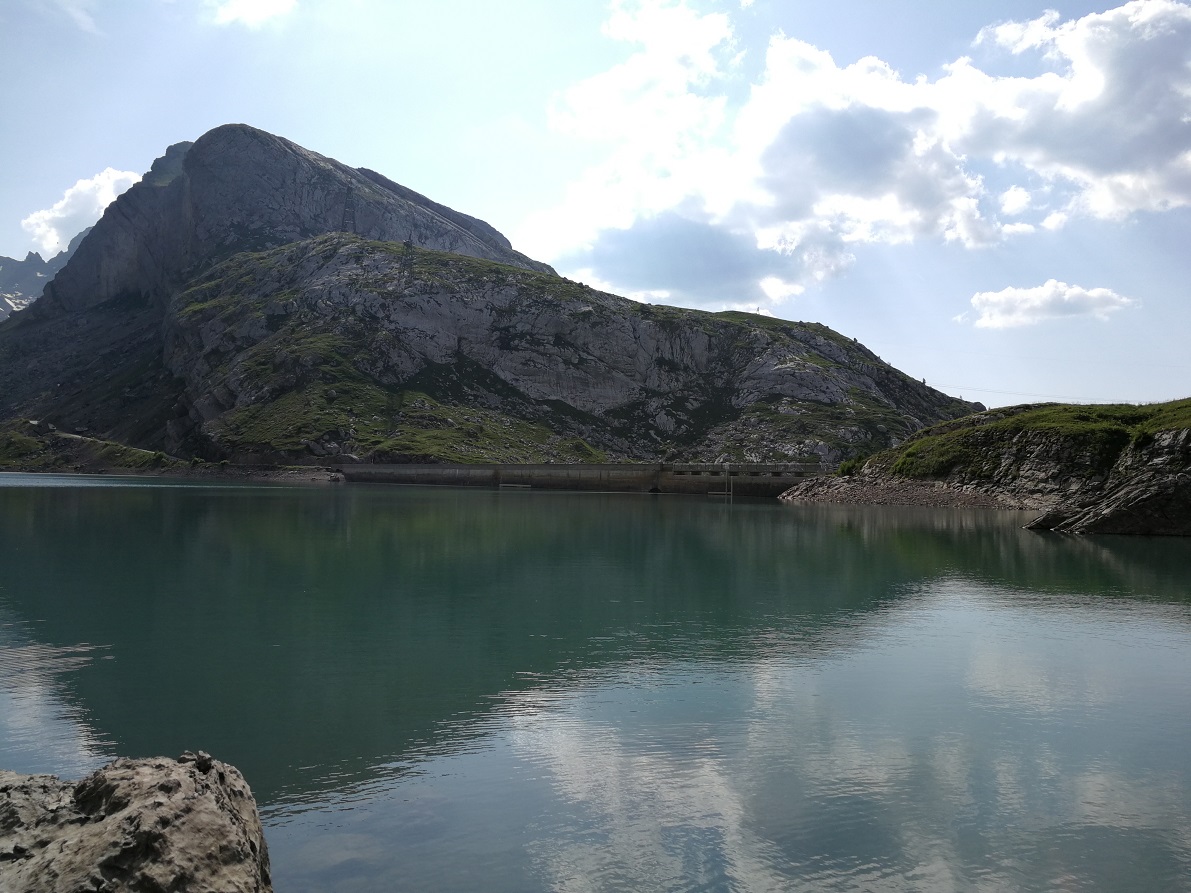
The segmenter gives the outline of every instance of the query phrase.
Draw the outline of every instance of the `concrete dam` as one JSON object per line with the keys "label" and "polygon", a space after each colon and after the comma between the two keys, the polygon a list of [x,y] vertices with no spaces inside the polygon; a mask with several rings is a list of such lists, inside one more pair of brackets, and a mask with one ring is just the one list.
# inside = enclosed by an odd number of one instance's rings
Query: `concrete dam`
{"label": "concrete dam", "polygon": [[627,492],[773,498],[798,482],[825,473],[818,463],[749,464],[743,463],[699,464],[695,463],[603,464],[343,464],[334,467],[349,482],[518,488],[616,492]]}

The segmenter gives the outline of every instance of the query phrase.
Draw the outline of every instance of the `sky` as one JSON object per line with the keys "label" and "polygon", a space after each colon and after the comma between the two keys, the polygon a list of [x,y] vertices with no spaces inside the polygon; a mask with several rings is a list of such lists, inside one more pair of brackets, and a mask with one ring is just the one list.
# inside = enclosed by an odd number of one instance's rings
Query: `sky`
{"label": "sky", "polygon": [[446,0],[4,0],[0,7],[0,256],[54,255],[171,145],[228,122],[248,123],[355,166],[365,166],[500,229],[521,251],[598,288],[646,301],[712,310],[737,309],[827,324],[909,374],[948,393],[992,406],[1041,401],[1146,402],[1191,397],[1191,4],[1175,0],[938,2],[920,0]]}

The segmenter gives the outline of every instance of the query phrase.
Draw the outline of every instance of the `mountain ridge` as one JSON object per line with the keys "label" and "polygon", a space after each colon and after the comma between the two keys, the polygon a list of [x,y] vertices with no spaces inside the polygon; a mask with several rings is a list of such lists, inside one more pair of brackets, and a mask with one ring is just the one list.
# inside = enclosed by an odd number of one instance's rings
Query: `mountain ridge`
{"label": "mountain ridge", "polygon": [[115,201],[33,308],[0,327],[0,378],[10,386],[0,401],[0,417],[42,418],[64,430],[185,456],[234,461],[317,462],[328,456],[372,461],[652,461],[661,459],[782,461],[815,458],[826,464],[897,442],[926,425],[983,408],[936,391],[885,364],[865,347],[817,323],[797,323],[740,313],[718,314],[636,302],[560,278],[549,266],[520,254],[488,223],[447,208],[366,168],[355,169],[247,125],[226,125],[167,150],[140,182]]}

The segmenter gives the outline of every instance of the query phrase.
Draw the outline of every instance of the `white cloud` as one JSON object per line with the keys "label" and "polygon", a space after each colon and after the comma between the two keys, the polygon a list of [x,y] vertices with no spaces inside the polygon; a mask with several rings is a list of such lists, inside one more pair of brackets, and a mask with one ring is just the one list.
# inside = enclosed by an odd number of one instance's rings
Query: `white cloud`
{"label": "white cloud", "polygon": [[[806,290],[802,285],[785,281],[779,277],[769,276],[760,280],[759,285],[761,289],[769,299],[775,302],[779,302],[802,294]],[[757,308],[756,312],[763,312],[761,308]]]}
{"label": "white cloud", "polygon": [[[965,151],[997,155],[1002,163],[1022,166],[1068,190],[1070,212],[1106,219],[1119,219],[1137,211],[1162,211],[1191,204],[1191,68],[1188,64],[1188,48],[1191,44],[1191,6],[1175,0],[1135,0],[1112,10],[1065,22],[1050,14],[1014,30],[1005,25],[981,35],[1014,52],[1037,47],[1065,70],[1032,78],[973,78],[977,111],[970,117],[963,144]],[[993,96],[1008,114],[993,109]]]}
{"label": "white cloud", "polygon": [[[738,266],[755,268],[739,300],[769,299],[768,276],[805,287],[847,268],[855,245],[874,243],[893,245],[931,239],[977,248],[1062,227],[1080,216],[1116,221],[1139,211],[1158,212],[1191,204],[1191,5],[1177,0],[1134,0],[1115,9],[1069,21],[1051,11],[1032,21],[1003,23],[980,32],[975,43],[1019,55],[1018,69],[1039,61],[1036,75],[1003,76],[983,70],[970,58],[957,59],[939,77],[908,80],[874,56],[841,65],[822,49],[783,33],[769,39],[760,76],[745,82],[730,15],[697,13],[685,0],[616,0],[605,33],[638,48],[627,60],[559,95],[552,126],[575,138],[606,146],[605,156],[570,187],[562,206],[532,218],[516,239],[538,257],[567,258],[629,288],[666,288],[621,246],[597,262],[601,241],[621,238],[650,221],[684,219],[695,228],[719,228],[727,239],[749,233],[756,245]],[[678,290],[679,299],[707,304],[725,301],[723,293]],[[674,260],[653,255],[655,271],[674,266]],[[633,267],[639,279],[620,274],[613,262]]]}
{"label": "white cloud", "polygon": [[1040,18],[1025,22],[1011,21],[984,28],[978,35],[975,43],[991,42],[1006,48],[1018,55],[1028,49],[1043,47],[1048,42],[1054,26],[1062,18],[1056,10],[1047,10]]}
{"label": "white cloud", "polygon": [[237,23],[252,28],[257,28],[270,20],[290,13],[296,7],[296,0],[208,0],[208,6],[214,7],[214,20],[216,24],[223,25]]}
{"label": "white cloud", "polygon": [[[997,292],[982,292],[972,296],[971,305],[978,314],[973,325],[983,328],[1006,328],[1026,326],[1052,319],[1089,316],[1105,321],[1111,313],[1136,304],[1135,300],[1118,294],[1107,288],[1088,289],[1052,279],[1040,286],[1029,288],[1008,287]],[[967,321],[969,314],[965,314],[956,321]]]}
{"label": "white cloud", "polygon": [[1000,202],[1001,212],[1009,216],[1016,216],[1029,209],[1032,201],[1030,193],[1022,187],[1015,185],[1000,195]]}
{"label": "white cloud", "polygon": [[622,63],[575,85],[558,96],[551,111],[552,128],[577,138],[609,145],[607,157],[570,186],[563,206],[533,216],[521,230],[516,241],[533,254],[556,257],[570,249],[590,243],[603,230],[630,228],[636,219],[681,205],[697,182],[701,200],[711,201],[717,194],[730,204],[739,187],[726,156],[715,148],[723,124],[727,100],[710,90],[730,65],[732,31],[725,14],[701,14],[674,0],[616,0],[604,31],[609,37],[636,45],[636,51]]}
{"label": "white cloud", "polygon": [[22,228],[32,236],[39,251],[47,258],[65,248],[72,237],[97,221],[107,206],[119,195],[140,180],[140,175],[130,171],[118,171],[110,167],[90,178],[77,181],[75,185],[67,189],[60,200],[49,208],[34,212],[21,221]]}

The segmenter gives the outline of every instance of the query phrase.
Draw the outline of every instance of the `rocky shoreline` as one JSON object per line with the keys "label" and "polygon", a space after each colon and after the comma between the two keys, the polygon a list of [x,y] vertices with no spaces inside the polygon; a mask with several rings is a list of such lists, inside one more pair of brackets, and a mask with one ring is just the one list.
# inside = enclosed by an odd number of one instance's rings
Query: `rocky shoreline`
{"label": "rocky shoreline", "polygon": [[1072,461],[1060,462],[1047,455],[1018,463],[1004,462],[1007,473],[987,480],[967,480],[958,475],[945,480],[911,479],[890,472],[888,462],[871,461],[855,474],[813,479],[794,486],[778,498],[788,502],[825,502],[849,504],[995,508],[1039,511],[1039,516],[1025,526],[1031,529],[1080,534],[1106,534],[1156,536],[1191,536],[1191,429],[1160,432],[1141,445],[1132,444],[1123,450],[1110,469],[1097,475]]}
{"label": "rocky shoreline", "polygon": [[278,467],[229,465],[171,469],[154,472],[147,472],[139,470],[105,470],[92,473],[108,476],[127,476],[241,482],[289,484],[327,484],[344,482],[344,476],[334,469],[323,467],[276,466]]}
{"label": "rocky shoreline", "polygon": [[971,487],[956,487],[943,482],[890,478],[860,477],[832,477],[812,478],[794,486],[781,495],[780,499],[787,502],[810,502],[861,505],[983,508],[1016,510],[1045,508],[1040,505],[1011,497],[994,495]]}
{"label": "rocky shoreline", "polygon": [[320,485],[342,483],[345,479],[342,473],[329,467],[208,465],[190,466],[182,464],[173,467],[151,468],[131,468],[103,465],[81,464],[73,467],[42,467],[13,465],[0,467],[0,474],[35,474],[114,478],[123,477],[245,483],[266,483],[300,485]]}
{"label": "rocky shoreline", "polygon": [[200,751],[176,758],[117,759],[75,784],[50,775],[22,775],[0,769],[0,889],[8,893],[45,893],[49,891],[103,893],[134,890],[143,893],[206,893],[272,893],[268,852],[255,801],[240,771]]}

